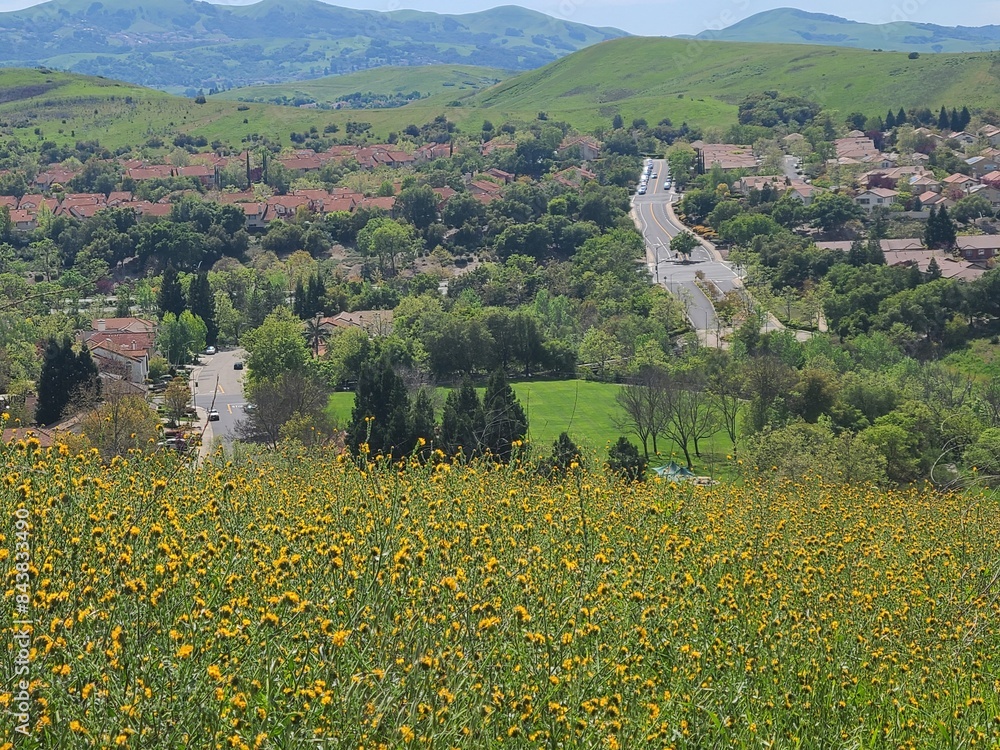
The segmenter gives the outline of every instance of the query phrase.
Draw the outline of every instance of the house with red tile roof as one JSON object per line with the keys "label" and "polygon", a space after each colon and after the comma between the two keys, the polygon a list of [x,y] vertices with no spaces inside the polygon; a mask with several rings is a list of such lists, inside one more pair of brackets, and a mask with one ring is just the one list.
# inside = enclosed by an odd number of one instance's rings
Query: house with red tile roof
{"label": "house with red tile roof", "polygon": [[141,181],[155,179],[168,179],[174,176],[173,167],[169,165],[147,165],[149,166],[135,167],[126,170],[126,176],[138,182]]}
{"label": "house with red tile roof", "polygon": [[302,207],[309,209],[310,205],[310,201],[307,197],[299,195],[285,195],[283,196],[273,196],[267,199],[268,216],[271,220],[278,219],[288,220],[294,218],[298,209]]}
{"label": "house with red tile roof", "polygon": [[176,176],[181,177],[188,177],[197,179],[203,185],[207,187],[214,187],[216,178],[216,171],[214,166],[199,164],[193,164],[176,168]]}

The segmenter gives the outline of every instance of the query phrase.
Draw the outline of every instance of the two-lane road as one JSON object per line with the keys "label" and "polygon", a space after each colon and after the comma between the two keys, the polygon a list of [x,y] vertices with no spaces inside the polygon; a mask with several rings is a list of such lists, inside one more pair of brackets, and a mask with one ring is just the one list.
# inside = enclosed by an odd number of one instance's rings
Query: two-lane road
{"label": "two-lane road", "polygon": [[192,379],[196,406],[208,410],[214,408],[219,412],[220,420],[212,423],[213,438],[222,438],[225,444],[230,445],[235,438],[235,429],[237,422],[243,419],[245,403],[243,388],[243,375],[245,370],[234,370],[234,364],[238,361],[242,362],[246,352],[241,349],[220,350],[216,355],[200,355],[201,366],[193,370]]}
{"label": "two-lane road", "polygon": [[690,322],[703,341],[718,331],[719,324],[713,304],[696,283],[696,273],[701,272],[706,280],[711,281],[724,293],[734,288],[738,276],[728,265],[718,260],[702,245],[694,249],[688,261],[679,260],[669,250],[671,239],[685,229],[669,212],[667,206],[678,198],[674,192],[663,187],[667,176],[667,161],[655,160],[652,172],[659,174],[657,179],[648,181],[647,194],[634,196],[634,208],[649,251],[648,258],[650,272],[655,282],[664,286],[685,304]]}

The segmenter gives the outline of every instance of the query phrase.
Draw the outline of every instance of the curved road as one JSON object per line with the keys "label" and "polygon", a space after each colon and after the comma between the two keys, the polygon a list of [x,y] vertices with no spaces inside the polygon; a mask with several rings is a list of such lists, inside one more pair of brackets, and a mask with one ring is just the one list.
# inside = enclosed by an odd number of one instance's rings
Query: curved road
{"label": "curved road", "polygon": [[719,332],[719,323],[713,304],[694,281],[699,270],[707,280],[711,280],[724,293],[736,287],[737,274],[704,245],[695,248],[688,262],[684,262],[674,257],[669,251],[670,240],[684,229],[669,207],[679,196],[672,190],[665,190],[664,185],[667,175],[667,161],[654,159],[652,171],[659,174],[656,180],[650,179],[646,195],[634,195],[633,205],[639,227],[645,238],[649,271],[655,282],[662,285],[682,300],[687,310],[688,317],[702,342],[706,343]]}

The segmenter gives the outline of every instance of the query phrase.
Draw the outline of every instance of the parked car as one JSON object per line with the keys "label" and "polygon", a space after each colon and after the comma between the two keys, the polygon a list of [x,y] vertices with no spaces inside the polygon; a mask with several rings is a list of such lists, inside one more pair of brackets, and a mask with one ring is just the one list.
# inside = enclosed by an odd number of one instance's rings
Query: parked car
{"label": "parked car", "polygon": [[234,362],[233,369],[236,370],[243,370],[244,368],[244,364],[242,361],[238,360]]}
{"label": "parked car", "polygon": [[214,409],[210,409],[208,413],[208,422],[216,421],[220,421],[220,415],[218,411]]}
{"label": "parked car", "polygon": [[213,355],[217,353],[217,351],[216,347],[212,346],[208,346],[205,350],[204,354],[209,355]]}

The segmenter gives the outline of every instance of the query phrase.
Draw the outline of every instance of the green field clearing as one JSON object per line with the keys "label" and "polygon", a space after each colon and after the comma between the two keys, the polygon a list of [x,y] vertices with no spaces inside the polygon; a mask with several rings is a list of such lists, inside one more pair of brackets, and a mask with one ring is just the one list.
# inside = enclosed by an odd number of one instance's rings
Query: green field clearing
{"label": "green field clearing", "polygon": [[[606,457],[609,447],[624,431],[615,426],[615,420],[622,411],[614,399],[620,385],[581,380],[531,381],[513,382],[512,386],[529,420],[529,439],[542,455],[547,454],[558,435],[564,431],[589,455],[602,462]],[[698,473],[718,474],[731,447],[724,431],[702,444],[702,460],[694,459],[695,468]],[[354,402],[354,392],[338,392],[331,395],[327,413],[342,426],[349,421]],[[683,463],[683,456],[670,441],[659,440],[660,459],[651,456],[650,465],[655,466],[670,460],[672,456],[679,463]],[[449,389],[437,388],[439,409]],[[634,435],[627,435],[634,444],[639,445]]]}

